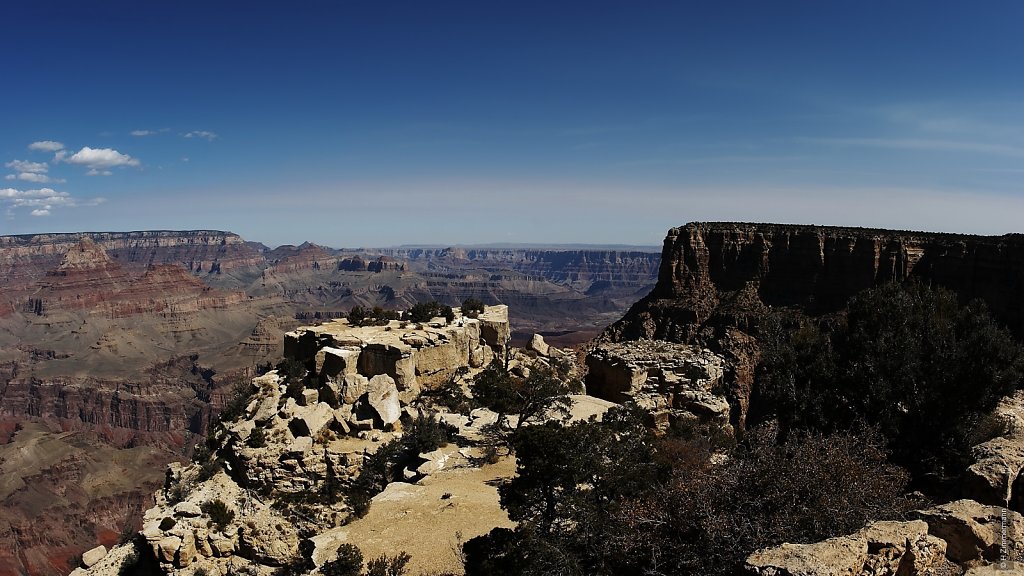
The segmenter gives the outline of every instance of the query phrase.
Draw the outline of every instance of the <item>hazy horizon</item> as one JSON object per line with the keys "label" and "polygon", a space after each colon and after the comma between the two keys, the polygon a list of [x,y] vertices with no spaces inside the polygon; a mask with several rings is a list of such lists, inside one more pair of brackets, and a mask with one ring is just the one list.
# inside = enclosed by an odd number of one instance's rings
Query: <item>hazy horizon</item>
{"label": "hazy horizon", "polygon": [[272,246],[310,241],[327,246],[533,244],[660,245],[666,230],[693,221],[750,221],[869,227],[995,235],[1023,231],[1024,78],[1015,73],[1024,57],[1018,29],[1024,6],[1006,0],[979,5],[918,1],[894,3],[753,2],[665,3],[641,6],[607,2],[425,3],[355,3],[316,1],[296,7],[260,2],[234,6],[187,1],[161,7],[124,1],[85,5],[60,1],[7,6],[3,39],[9,79],[0,145],[0,235],[96,230],[219,229]]}

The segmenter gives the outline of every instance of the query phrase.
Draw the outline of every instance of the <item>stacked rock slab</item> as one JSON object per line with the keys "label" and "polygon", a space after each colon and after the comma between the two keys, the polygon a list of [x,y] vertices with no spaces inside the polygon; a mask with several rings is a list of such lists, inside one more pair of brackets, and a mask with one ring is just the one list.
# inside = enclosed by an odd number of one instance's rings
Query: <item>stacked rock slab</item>
{"label": "stacked rock slab", "polygon": [[588,373],[585,380],[587,394],[616,403],[632,401],[644,408],[651,414],[656,426],[663,428],[674,422],[694,422],[711,423],[724,428],[729,426],[729,405],[722,390],[724,369],[722,357],[700,347],[655,340],[638,340],[612,344],[600,344],[585,357]]}
{"label": "stacked rock slab", "polygon": [[448,324],[442,317],[423,323],[392,321],[382,326],[352,326],[345,320],[337,320],[316,326],[302,327],[285,335],[285,356],[304,363],[325,382],[342,384],[347,377],[359,375],[368,378],[386,374],[395,381],[403,403],[407,403],[424,389],[433,389],[448,381],[461,366],[481,367],[496,355],[503,356],[510,336],[507,305],[490,306],[476,318],[463,317],[457,310],[456,319]]}

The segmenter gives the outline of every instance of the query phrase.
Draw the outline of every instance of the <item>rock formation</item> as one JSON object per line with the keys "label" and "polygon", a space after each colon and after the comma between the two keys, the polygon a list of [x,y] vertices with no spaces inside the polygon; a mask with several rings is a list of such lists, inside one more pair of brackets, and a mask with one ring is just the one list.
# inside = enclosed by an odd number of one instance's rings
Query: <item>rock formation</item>
{"label": "rock formation", "polygon": [[403,321],[390,321],[384,326],[350,326],[347,320],[337,320],[317,326],[300,328],[285,335],[285,356],[314,367],[317,374],[325,381],[336,383],[344,381],[347,387],[349,376],[360,375],[368,378],[386,374],[392,378],[405,402],[417,396],[421,390],[435,388],[448,381],[460,366],[482,367],[494,356],[503,357],[510,337],[507,306],[490,306],[476,318],[462,317],[460,313],[450,325],[442,317],[420,324]]}
{"label": "rock formation", "polygon": [[670,425],[697,422],[713,424],[721,428],[729,428],[729,406],[723,392],[723,358],[705,349],[662,341],[638,340],[614,344],[610,343],[600,344],[586,355],[587,374],[585,382],[588,395],[619,403],[632,401],[649,413],[655,427],[665,429]]}
{"label": "rock formation", "polygon": [[1012,568],[1024,561],[1024,516],[998,507],[982,505],[972,500],[960,500],[913,513],[919,519],[903,522],[875,522],[851,535],[837,537],[813,544],[786,544],[758,551],[748,557],[746,567],[747,573],[762,576],[902,575],[958,574],[967,568],[969,573],[986,573],[984,569],[993,569],[998,573],[1015,573]]}
{"label": "rock formation", "polygon": [[624,317],[606,330],[602,339],[613,341],[652,339],[708,345],[727,359],[727,385],[733,410],[733,424],[744,425],[758,352],[755,337],[758,320],[769,307],[789,307],[811,316],[840,310],[856,292],[883,283],[915,277],[953,290],[965,301],[978,297],[986,301],[994,315],[1008,325],[1019,336],[1024,334],[1024,302],[1018,297],[1024,289],[1024,236],[1016,234],[993,237],[832,227],[728,223],[693,223],[670,230],[665,239],[657,284],[649,295],[634,305]]}

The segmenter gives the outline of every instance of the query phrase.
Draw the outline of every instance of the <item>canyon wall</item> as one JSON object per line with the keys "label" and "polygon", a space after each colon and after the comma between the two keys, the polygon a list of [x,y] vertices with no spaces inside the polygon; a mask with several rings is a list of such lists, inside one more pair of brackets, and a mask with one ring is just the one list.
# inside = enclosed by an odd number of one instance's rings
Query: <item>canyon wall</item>
{"label": "canyon wall", "polygon": [[378,250],[384,255],[409,261],[411,265],[441,270],[453,267],[460,268],[468,264],[506,269],[560,284],[567,284],[584,291],[602,288],[611,285],[621,288],[642,288],[650,285],[650,281],[658,267],[660,257],[657,252],[636,250],[585,250],[494,248],[467,248],[456,247],[439,249],[427,248],[402,248]]}
{"label": "canyon wall", "polygon": [[611,341],[651,338],[686,343],[702,343],[725,355],[729,362],[734,424],[743,424],[757,360],[756,322],[769,307],[788,307],[813,316],[841,310],[849,298],[868,287],[913,278],[955,291],[964,303],[977,297],[985,301],[994,315],[1020,337],[1024,329],[1024,235],[981,236],[835,227],[734,223],[692,223],[669,231],[664,244],[657,285],[648,296],[633,305],[624,317],[607,329],[601,338]]}

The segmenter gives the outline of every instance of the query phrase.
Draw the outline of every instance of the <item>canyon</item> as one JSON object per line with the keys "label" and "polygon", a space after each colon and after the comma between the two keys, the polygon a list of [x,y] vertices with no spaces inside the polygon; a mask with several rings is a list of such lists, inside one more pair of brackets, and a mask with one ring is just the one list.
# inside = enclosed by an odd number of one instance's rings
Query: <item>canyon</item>
{"label": "canyon", "polygon": [[[555,344],[576,344],[592,338],[653,286],[661,255],[656,250],[508,249],[431,248],[421,252],[398,249],[337,250],[309,243],[270,248],[226,231],[114,232],[0,236],[0,442],[0,460],[7,489],[0,498],[0,574],[63,574],[66,559],[97,543],[114,544],[127,523],[149,505],[152,489],[162,481],[163,464],[185,458],[196,440],[204,435],[234,386],[251,378],[259,365],[280,360],[284,351],[284,334],[300,324],[344,315],[354,305],[400,309],[431,299],[454,305],[471,296],[490,304],[511,304],[512,342],[521,344],[532,332],[542,332]],[[116,461],[133,470],[133,474],[109,474]]]}

